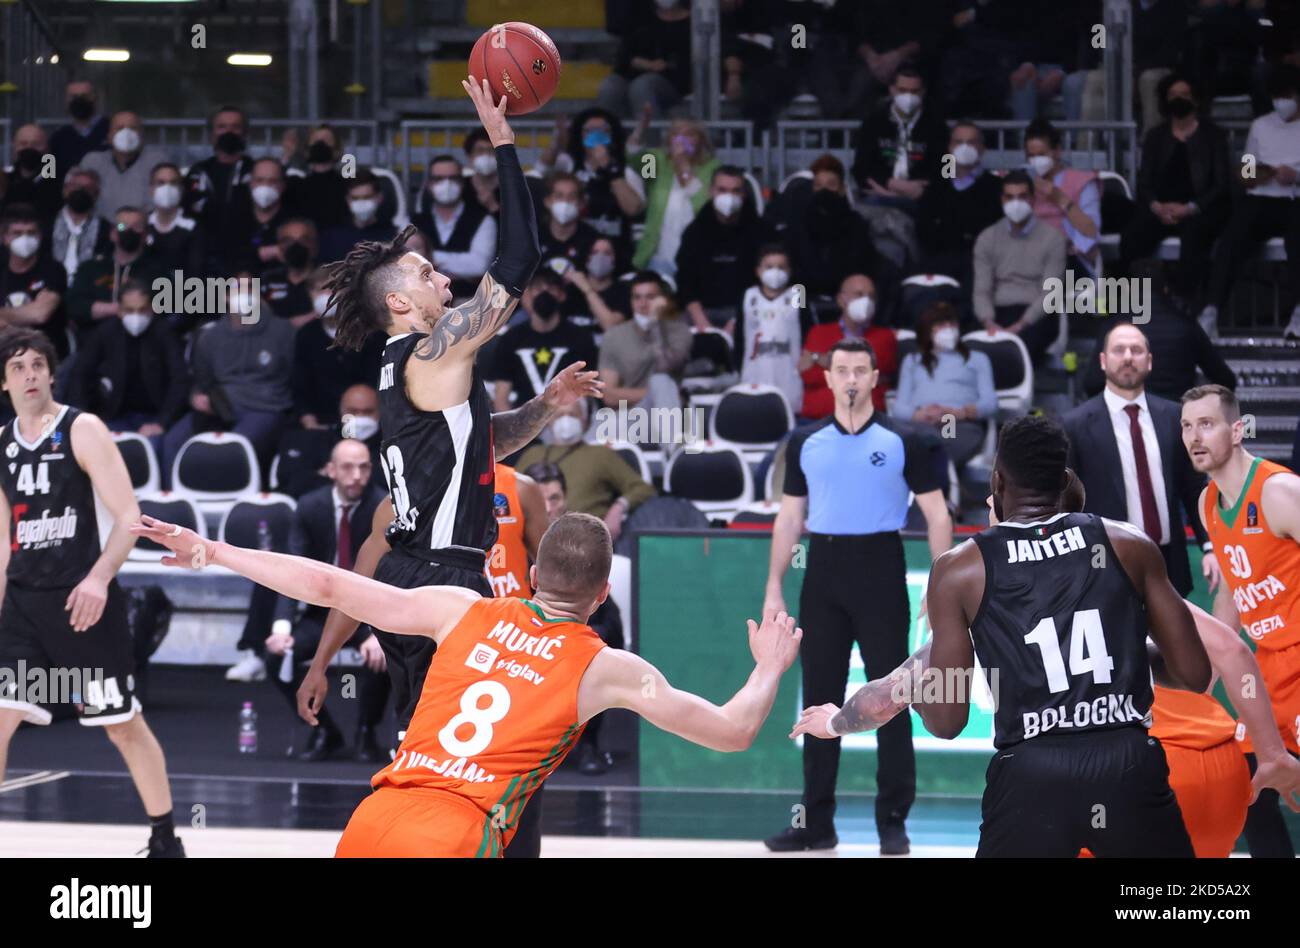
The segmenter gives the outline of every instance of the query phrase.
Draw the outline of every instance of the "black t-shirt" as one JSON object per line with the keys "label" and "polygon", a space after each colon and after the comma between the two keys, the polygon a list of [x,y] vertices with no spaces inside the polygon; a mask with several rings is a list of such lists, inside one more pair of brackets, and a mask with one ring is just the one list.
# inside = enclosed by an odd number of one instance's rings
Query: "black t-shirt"
{"label": "black t-shirt", "polygon": [[1187,144],[1176,139],[1160,174],[1156,176],[1155,201],[1185,203],[1192,200],[1193,192]]}
{"label": "black t-shirt", "polygon": [[41,291],[47,289],[60,295],[60,302],[45,324],[39,327],[51,340],[61,358],[67,355],[66,321],[65,302],[68,288],[66,272],[62,264],[46,254],[40,254],[33,268],[21,274],[15,273],[10,269],[8,258],[0,268],[0,305],[18,307],[34,300]]}
{"label": "black t-shirt", "polygon": [[126,366],[125,380],[126,384],[121,410],[122,415],[136,412],[147,414],[157,414],[160,406],[153,400],[143,380],[143,368],[141,362],[141,343],[139,337],[127,336],[124,347]]}
{"label": "black t-shirt", "polygon": [[313,311],[313,302],[307,287],[307,280],[297,284],[290,282],[287,269],[283,267],[275,267],[264,272],[260,279],[263,298],[276,316],[287,318],[299,316]]}
{"label": "black t-shirt", "polygon": [[592,245],[599,235],[589,224],[579,221],[574,233],[566,240],[558,240],[552,233],[548,221],[544,219],[539,225],[539,243],[541,250],[541,259],[543,263],[558,257],[564,258],[579,266],[584,265]]}
{"label": "black t-shirt", "polygon": [[491,381],[510,381],[518,404],[522,404],[543,391],[547,383],[561,370],[574,362],[585,360],[590,368],[597,364],[597,351],[590,330],[577,326],[562,318],[556,328],[546,333],[538,332],[528,321],[511,329],[499,340],[488,376]]}
{"label": "black t-shirt", "polygon": [[[592,307],[588,302],[586,296],[574,286],[569,286],[560,310],[568,322],[577,327],[589,330],[593,335],[593,343],[598,347],[603,336],[603,331],[591,311]],[[631,319],[630,282],[615,280],[611,285],[596,293],[607,307],[620,314],[626,319]]]}

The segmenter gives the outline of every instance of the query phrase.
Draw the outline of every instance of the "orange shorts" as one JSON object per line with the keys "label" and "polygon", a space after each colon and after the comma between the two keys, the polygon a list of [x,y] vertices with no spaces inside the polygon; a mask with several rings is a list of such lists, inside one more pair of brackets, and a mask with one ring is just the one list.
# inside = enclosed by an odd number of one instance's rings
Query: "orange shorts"
{"label": "orange shorts", "polygon": [[458,858],[499,857],[504,848],[500,832],[491,826],[488,817],[474,805],[450,793],[430,789],[382,787],[362,801],[352,816],[339,841],[335,854],[337,858],[453,857]]}
{"label": "orange shorts", "polygon": [[1256,655],[1273,708],[1279,731],[1288,750],[1294,754],[1300,754],[1300,645],[1277,651],[1257,651]]}

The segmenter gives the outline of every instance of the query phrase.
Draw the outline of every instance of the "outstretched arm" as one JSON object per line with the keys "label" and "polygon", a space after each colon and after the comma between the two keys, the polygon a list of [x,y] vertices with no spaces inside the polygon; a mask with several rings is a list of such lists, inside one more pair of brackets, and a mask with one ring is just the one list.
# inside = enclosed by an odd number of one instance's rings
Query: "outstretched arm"
{"label": "outstretched arm", "polygon": [[870,680],[840,707],[830,704],[805,708],[789,736],[793,738],[801,734],[824,739],[833,739],[853,733],[875,730],[887,723],[909,706],[918,687],[920,677],[928,666],[931,646],[928,641],[899,666],[884,677]]}
{"label": "outstretched arm", "polygon": [[521,449],[537,437],[545,426],[556,413],[574,404],[581,398],[601,398],[605,384],[599,380],[597,371],[584,371],[587,362],[579,361],[568,366],[556,375],[541,393],[517,409],[493,414],[492,419],[495,460],[501,460]]}

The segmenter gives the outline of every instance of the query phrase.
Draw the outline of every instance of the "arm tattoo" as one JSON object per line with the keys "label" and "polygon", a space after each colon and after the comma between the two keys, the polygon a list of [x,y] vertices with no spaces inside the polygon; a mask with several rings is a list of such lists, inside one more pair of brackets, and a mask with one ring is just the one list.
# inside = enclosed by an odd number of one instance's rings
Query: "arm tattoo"
{"label": "arm tattoo", "polygon": [[533,440],[541,431],[553,415],[553,411],[545,405],[540,394],[520,407],[510,411],[493,414],[492,419],[493,438],[495,447],[495,458],[499,460],[516,452]]}
{"label": "arm tattoo", "polygon": [[424,362],[440,359],[452,347],[466,340],[487,341],[509,319],[519,301],[489,274],[485,274],[473,298],[449,311],[439,318],[428,335],[416,347],[413,354]]}
{"label": "arm tattoo", "polygon": [[870,681],[855,693],[831,719],[831,728],[837,736],[876,729],[887,723],[911,703],[918,684],[916,680],[922,673],[928,662],[931,644],[927,642],[893,672],[883,678]]}

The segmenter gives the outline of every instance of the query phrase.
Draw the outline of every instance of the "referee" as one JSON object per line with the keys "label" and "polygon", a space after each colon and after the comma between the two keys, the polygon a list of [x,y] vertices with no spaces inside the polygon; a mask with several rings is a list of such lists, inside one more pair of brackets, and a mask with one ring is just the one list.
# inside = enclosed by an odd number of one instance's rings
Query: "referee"
{"label": "referee", "polygon": [[[885,675],[907,658],[910,615],[904,552],[900,532],[906,521],[910,491],[925,517],[932,560],[952,545],[952,524],[943,493],[942,445],[933,436],[901,427],[873,408],[872,393],[879,377],[874,349],[863,340],[843,339],[830,348],[825,376],[835,404],[834,414],[813,426],[796,431],[788,444],[782,504],[774,526],[764,611],[785,609],[781,583],[806,525],[811,538],[798,613],[805,634],[801,648],[803,707],[844,702],[851,647],[856,640],[868,677]],[[882,856],[909,853],[905,820],[915,796],[915,763],[909,715],[900,715],[878,731],[876,820]],[[803,820],[765,840],[769,850],[780,852],[834,848],[839,842],[834,828],[835,790],[840,754],[840,740],[805,740],[803,747],[804,779]]]}

